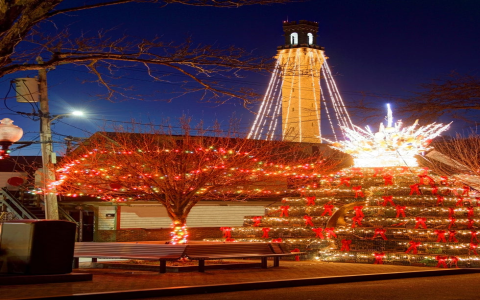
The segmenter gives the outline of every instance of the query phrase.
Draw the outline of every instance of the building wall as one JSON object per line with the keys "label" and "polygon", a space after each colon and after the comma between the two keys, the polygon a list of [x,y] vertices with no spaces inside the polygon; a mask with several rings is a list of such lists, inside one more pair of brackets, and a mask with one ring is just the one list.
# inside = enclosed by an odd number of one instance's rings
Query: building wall
{"label": "building wall", "polygon": [[18,190],[18,187],[9,185],[7,181],[12,177],[18,177],[22,178],[26,181],[27,174],[26,173],[18,172],[0,172],[0,187],[7,187],[9,190],[14,191]]}

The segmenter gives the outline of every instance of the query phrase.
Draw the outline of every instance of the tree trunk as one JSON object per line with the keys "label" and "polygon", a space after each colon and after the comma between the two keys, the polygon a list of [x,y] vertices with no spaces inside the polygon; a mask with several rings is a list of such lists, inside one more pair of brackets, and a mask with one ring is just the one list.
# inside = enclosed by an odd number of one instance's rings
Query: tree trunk
{"label": "tree trunk", "polygon": [[169,241],[173,244],[186,244],[188,240],[188,233],[186,225],[186,217],[176,217],[172,218],[173,223],[172,224],[171,241]]}

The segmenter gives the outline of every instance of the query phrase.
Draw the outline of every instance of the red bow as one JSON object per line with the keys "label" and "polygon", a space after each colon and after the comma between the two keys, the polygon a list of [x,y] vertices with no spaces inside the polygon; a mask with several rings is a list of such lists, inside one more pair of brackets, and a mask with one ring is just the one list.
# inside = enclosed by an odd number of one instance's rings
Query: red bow
{"label": "red bow", "polygon": [[409,167],[407,166],[402,166],[401,169],[401,174],[402,174],[409,170]]}
{"label": "red bow", "polygon": [[365,197],[365,196],[362,190],[360,189],[363,187],[359,186],[353,186],[352,188],[355,192],[355,198],[360,197]]}
{"label": "red bow", "polygon": [[339,186],[343,185],[343,184],[347,186],[348,187],[350,187],[350,179],[352,178],[347,177],[343,177],[340,179],[340,183]]}
{"label": "red bow", "polygon": [[385,235],[386,229],[376,228],[374,232],[374,236],[371,238],[374,239],[378,236],[377,235],[381,236],[383,240],[387,240],[387,237]]}
{"label": "red bow", "polygon": [[478,246],[478,243],[471,242],[470,244],[469,253],[470,255],[470,251],[474,251],[472,252],[476,255],[478,255],[477,250],[476,250]]}
{"label": "red bow", "polygon": [[469,218],[474,217],[474,208],[472,207],[468,207],[467,210],[467,217]]}
{"label": "red bow", "polygon": [[468,186],[463,186],[463,191],[462,195],[467,195],[465,196],[469,197],[470,187]]}
{"label": "red bow", "polygon": [[451,207],[447,208],[449,209],[449,218],[456,216],[455,215],[455,209]]}
{"label": "red bow", "polygon": [[342,243],[342,247],[341,247],[340,251],[344,251],[349,252],[350,250],[350,245],[352,242],[352,240],[348,240],[344,239],[340,242]]}
{"label": "red bow", "polygon": [[463,207],[464,198],[463,200],[463,198],[459,196],[457,201],[455,205],[456,206]]}
{"label": "red bow", "polygon": [[477,241],[478,244],[477,233],[475,230],[472,230],[471,233],[471,242],[475,241],[473,240]]}
{"label": "red bow", "polygon": [[312,229],[315,233],[316,235],[314,236],[322,239],[324,239],[323,232],[322,234],[323,229],[321,228],[312,228]]}
{"label": "red bow", "polygon": [[449,240],[447,241],[452,242],[458,242],[458,239],[457,241],[455,234],[456,236],[456,231],[454,230],[450,230],[449,233]]}
{"label": "red bow", "polygon": [[378,174],[379,173],[383,171],[383,168],[382,168],[376,167],[378,168],[374,168],[374,173],[373,177],[376,177]]}
{"label": "red bow", "polygon": [[320,215],[323,216],[328,213],[328,214],[330,217],[333,213],[332,209],[334,208],[334,205],[326,204],[324,206],[324,210],[322,214]]}
{"label": "red bow", "polygon": [[356,222],[358,226],[362,226],[361,222],[363,218],[358,216],[356,216],[352,218],[352,226],[350,227],[355,228],[355,227]]}
{"label": "red bow", "polygon": [[396,218],[398,218],[401,214],[404,218],[406,217],[405,212],[406,206],[402,206],[398,205],[396,207],[396,213],[397,211]]}
{"label": "red bow", "polygon": [[262,218],[261,216],[255,216],[257,217],[253,217],[252,220],[254,222],[253,226],[255,227],[259,226],[260,222],[261,222]]}
{"label": "red bow", "polygon": [[475,223],[474,219],[468,219],[467,228],[469,229],[473,229],[474,223]]}
{"label": "red bow", "polygon": [[412,184],[414,185],[410,185],[410,187],[411,191],[410,191],[409,195],[413,195],[413,193],[417,193],[415,194],[420,195],[419,186],[419,184]]}
{"label": "red bow", "polygon": [[337,238],[337,236],[334,231],[334,228],[332,227],[330,228],[325,228],[325,232],[327,237],[327,239],[332,237]]}
{"label": "red bow", "polygon": [[[426,175],[419,175],[420,180],[419,183],[420,185],[429,184],[433,185],[435,183],[433,179],[430,176]],[[425,184],[424,179],[428,179],[428,183],[426,183]]]}
{"label": "red bow", "polygon": [[351,173],[352,171],[351,175],[353,176],[357,173],[360,175],[358,176],[363,176],[361,169],[362,168],[351,168]]}
{"label": "red bow", "polygon": [[312,221],[312,217],[307,215],[303,216],[303,217],[305,221],[305,226],[311,225],[309,226],[314,226],[313,222]]}
{"label": "red bow", "polygon": [[456,218],[452,217],[450,217],[449,219],[450,221],[450,225],[449,223],[448,229],[449,229],[457,224],[455,224],[456,222]]}
{"label": "red bow", "polygon": [[[299,252],[301,251],[297,248],[296,248],[292,250],[291,249],[291,253]],[[300,261],[300,259],[299,255],[296,255],[295,257],[295,261]]]}
{"label": "red bow", "polygon": [[428,175],[428,170],[430,170],[426,167],[421,168],[423,169],[423,170],[422,174],[419,175],[424,176]]}
{"label": "red bow", "polygon": [[384,175],[383,178],[386,186],[387,185],[393,185],[393,176],[389,174]]}
{"label": "red bow", "polygon": [[418,251],[417,247],[421,245],[421,243],[419,242],[411,241],[409,242],[410,246],[405,252],[406,253],[410,253],[408,252],[413,251],[413,254],[417,254],[418,252]]}
{"label": "red bow", "polygon": [[363,219],[364,215],[364,214],[362,210],[363,208],[363,206],[355,206],[353,207],[355,211],[355,216],[360,217],[362,217]]}
{"label": "red bow", "polygon": [[443,186],[444,185],[448,186],[448,177],[446,176],[441,176],[440,182]]}
{"label": "red bow", "polygon": [[432,195],[438,195],[438,187],[435,185],[430,186],[432,187]]}
{"label": "red bow", "polygon": [[384,201],[382,205],[384,206],[388,206],[386,205],[390,202],[394,207],[395,205],[395,203],[393,201],[393,196],[382,196],[382,197]]}
{"label": "red bow", "polygon": [[458,257],[454,256],[451,256],[450,259],[450,264],[449,264],[451,268],[454,264],[457,269],[458,267],[458,261],[459,261]]}
{"label": "red bow", "polygon": [[306,197],[307,203],[306,205],[308,206],[310,205],[314,206],[315,204],[316,197],[314,196],[310,196],[312,197]]}
{"label": "red bow", "polygon": [[421,226],[425,229],[427,229],[426,223],[424,222],[426,222],[426,218],[422,217],[416,217],[415,220],[416,222],[415,229],[419,228]]}
{"label": "red bow", "polygon": [[270,228],[264,227],[266,228],[262,228],[263,233],[262,238],[269,238],[269,234]]}
{"label": "red bow", "polygon": [[446,259],[449,257],[443,256],[439,256],[441,255],[437,256],[436,257],[437,262],[438,260],[437,268],[440,268],[440,266],[444,266],[442,267],[447,268],[446,261]]}
{"label": "red bow", "polygon": [[476,197],[475,199],[477,202],[477,207],[480,206],[480,197]]}
{"label": "red bow", "polygon": [[443,206],[444,198],[445,197],[438,195],[437,196],[437,200],[436,204],[439,205],[437,204],[442,204]]}
{"label": "red bow", "polygon": [[282,238],[278,238],[276,239],[272,239],[272,243],[282,243],[283,242]]}
{"label": "red bow", "polygon": [[224,238],[231,238],[231,232],[232,228],[230,227],[220,227],[220,229],[223,233]]}
{"label": "red bow", "polygon": [[385,255],[383,252],[379,253],[375,252],[374,254],[375,258],[375,260],[374,264],[383,264],[383,258]]}
{"label": "red bow", "polygon": [[235,242],[235,239],[231,238],[228,238],[224,241],[229,242]]}
{"label": "red bow", "polygon": [[445,235],[445,231],[443,230],[435,230],[434,232],[438,237],[436,242],[438,243],[439,242],[446,242]]}
{"label": "red bow", "polygon": [[281,217],[288,217],[288,214],[289,206],[280,206],[281,211],[280,216]]}

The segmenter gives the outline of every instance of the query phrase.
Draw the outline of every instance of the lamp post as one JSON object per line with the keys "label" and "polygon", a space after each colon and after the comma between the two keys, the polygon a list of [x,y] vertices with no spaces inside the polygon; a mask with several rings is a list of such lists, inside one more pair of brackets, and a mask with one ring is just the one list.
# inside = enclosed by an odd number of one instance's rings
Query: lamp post
{"label": "lamp post", "polygon": [[8,150],[11,145],[21,139],[23,135],[23,131],[19,126],[13,125],[13,121],[9,118],[5,118],[0,121],[0,159],[8,158],[9,154]]}

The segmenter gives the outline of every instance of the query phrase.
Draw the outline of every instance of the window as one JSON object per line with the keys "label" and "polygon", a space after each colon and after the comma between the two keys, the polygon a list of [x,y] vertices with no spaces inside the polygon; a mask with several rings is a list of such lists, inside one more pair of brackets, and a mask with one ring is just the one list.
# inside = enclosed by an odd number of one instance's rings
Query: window
{"label": "window", "polygon": [[311,33],[309,33],[307,34],[308,38],[308,43],[309,45],[313,45],[313,34]]}
{"label": "window", "polygon": [[294,32],[295,33],[291,33],[290,37],[291,41],[291,45],[297,45],[298,43],[298,33]]}

